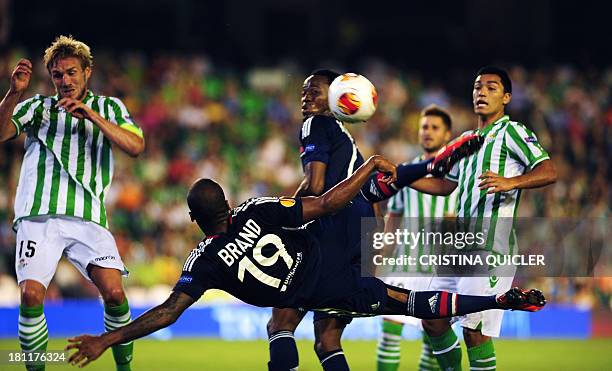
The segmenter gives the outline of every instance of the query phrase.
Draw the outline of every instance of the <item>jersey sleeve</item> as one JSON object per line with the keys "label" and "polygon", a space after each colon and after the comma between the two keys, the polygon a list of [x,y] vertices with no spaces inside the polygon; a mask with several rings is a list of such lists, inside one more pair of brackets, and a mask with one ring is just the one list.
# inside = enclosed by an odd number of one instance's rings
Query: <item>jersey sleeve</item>
{"label": "jersey sleeve", "polygon": [[538,164],[545,160],[550,159],[549,155],[539,143],[535,134],[531,130],[520,124],[511,123],[508,126],[506,133],[506,142],[511,156],[519,160],[524,166],[530,170],[534,168]]}
{"label": "jersey sleeve", "polygon": [[196,301],[209,289],[213,288],[214,271],[212,273],[212,264],[206,264],[197,247],[190,253],[183,266],[183,270],[181,275],[174,287],[173,291],[179,291],[188,295]]}
{"label": "jersey sleeve", "polygon": [[388,200],[387,206],[388,212],[395,214],[403,214],[405,206],[404,195],[405,191],[401,190],[400,191]]}
{"label": "jersey sleeve", "polygon": [[302,163],[304,166],[308,163],[314,161],[319,161],[327,164],[329,160],[332,144],[331,138],[329,137],[327,128],[331,119],[324,116],[313,116],[305,121],[302,127],[300,140],[302,145],[301,154],[300,154]]}
{"label": "jersey sleeve", "polygon": [[120,99],[114,97],[110,97],[108,101],[109,103],[109,121],[113,122],[123,129],[124,129],[137,135],[143,139],[143,133],[141,128],[139,128],[133,120],[126,107]]}
{"label": "jersey sleeve", "polygon": [[445,179],[449,180],[455,183],[459,183],[459,165],[462,161],[457,161],[452,167],[450,171],[446,174]]}
{"label": "jersey sleeve", "polygon": [[292,228],[299,227],[304,224],[302,208],[302,202],[300,198],[280,197],[266,197],[258,199],[255,201],[261,216],[265,221],[272,225]]}
{"label": "jersey sleeve", "polygon": [[42,101],[36,96],[23,101],[15,107],[11,120],[12,124],[16,127],[16,133],[15,137],[19,136],[19,135],[31,125],[34,119],[36,110],[42,107]]}
{"label": "jersey sleeve", "polygon": [[[445,176],[444,178],[451,181],[455,183],[459,182],[460,167],[459,165],[464,162],[461,160],[455,163],[450,170]],[[473,130],[469,130],[464,132],[459,136],[463,136],[474,132]]]}

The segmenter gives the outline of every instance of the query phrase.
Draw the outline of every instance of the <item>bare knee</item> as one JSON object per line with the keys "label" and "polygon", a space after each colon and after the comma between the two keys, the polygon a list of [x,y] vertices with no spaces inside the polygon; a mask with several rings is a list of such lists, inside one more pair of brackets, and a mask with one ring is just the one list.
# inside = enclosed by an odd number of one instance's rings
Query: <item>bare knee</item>
{"label": "bare knee", "polygon": [[114,287],[107,289],[101,290],[101,293],[104,303],[111,306],[118,306],[124,303],[126,297],[122,287]]}
{"label": "bare knee", "polygon": [[341,334],[336,333],[332,332],[323,332],[316,340],[314,345],[314,349],[317,354],[320,355],[331,351],[336,350],[341,348]]}
{"label": "bare knee", "polygon": [[431,320],[422,320],[422,325],[425,332],[430,336],[434,337],[438,337],[444,335],[450,328],[450,324],[448,320],[442,319],[435,319]]}
{"label": "bare knee", "polygon": [[464,327],[463,330],[464,340],[467,346],[470,347],[474,347],[480,345],[484,343],[490,339],[490,337],[484,335],[478,330],[469,329]]}
{"label": "bare knee", "polygon": [[303,316],[301,315],[299,311],[292,309],[283,309],[273,308],[272,315],[270,319],[267,324],[267,331],[269,336],[274,333],[282,330],[289,331],[295,331],[301,320]]}
{"label": "bare knee", "polygon": [[341,348],[341,338],[345,325],[345,324],[336,319],[330,319],[326,319],[315,322],[315,340],[314,349],[317,354],[321,355],[331,351],[336,350]]}
{"label": "bare knee", "polygon": [[25,280],[21,285],[21,304],[25,306],[30,307],[39,305],[43,304],[46,291],[45,287],[41,284],[35,281]]}

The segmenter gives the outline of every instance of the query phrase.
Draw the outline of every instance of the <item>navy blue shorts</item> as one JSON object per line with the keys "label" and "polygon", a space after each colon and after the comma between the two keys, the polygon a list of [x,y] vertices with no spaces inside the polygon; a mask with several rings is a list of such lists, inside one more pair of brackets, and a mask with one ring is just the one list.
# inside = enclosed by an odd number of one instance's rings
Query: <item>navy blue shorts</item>
{"label": "navy blue shorts", "polygon": [[[321,252],[321,271],[320,282],[328,282],[323,288],[319,287],[317,302],[321,302],[328,294],[327,301],[343,297],[349,292],[356,292],[358,289],[354,282],[360,273],[361,251],[361,219],[374,217],[372,205],[360,196],[357,196],[350,204],[336,214],[319,219],[310,225],[308,230],[318,238]],[[322,312],[314,312],[313,322],[326,318],[334,317],[339,319],[346,324],[350,323],[353,318]]]}
{"label": "navy blue shorts", "polygon": [[383,281],[374,277],[369,277],[353,276],[352,286],[350,292],[340,293],[334,293],[332,300],[325,291],[317,292],[313,295],[313,301],[315,313],[314,321],[330,317],[334,317],[347,324],[355,317],[360,317],[373,316],[383,314],[383,310],[387,303],[387,287]]}

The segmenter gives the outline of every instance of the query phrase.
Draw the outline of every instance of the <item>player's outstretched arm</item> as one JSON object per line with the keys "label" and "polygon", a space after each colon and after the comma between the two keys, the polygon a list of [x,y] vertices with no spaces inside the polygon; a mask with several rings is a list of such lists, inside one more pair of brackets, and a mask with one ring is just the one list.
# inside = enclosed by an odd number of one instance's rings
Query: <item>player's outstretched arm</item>
{"label": "player's outstretched arm", "polygon": [[143,337],[160,329],[168,326],[175,322],[182,313],[186,309],[194,303],[194,299],[182,292],[174,291],[164,303],[148,311],[129,324],[116,330],[97,336],[83,335],[68,339],[70,343],[65,350],[74,349],[78,351],[69,357],[69,363],[83,367],[100,356],[105,350],[113,345],[128,342]]}
{"label": "player's outstretched arm", "polygon": [[354,198],[368,179],[374,170],[387,174],[380,180],[385,183],[389,183],[394,182],[397,178],[396,166],[380,155],[375,155],[371,157],[348,178],[339,183],[322,195],[318,197],[302,197],[303,220],[307,221],[311,220],[340,211],[348,202]]}
{"label": "player's outstretched arm", "polygon": [[[441,178],[449,172],[456,163],[463,158],[472,154],[479,150],[485,140],[477,133],[469,133],[461,136],[452,141],[438,151],[435,157],[431,160],[416,163],[402,164],[397,167],[397,181],[392,184],[386,185],[379,181],[379,175],[373,175],[362,189],[362,194],[371,202],[379,202],[390,198],[398,192],[401,188],[409,186],[419,191],[434,195],[440,195],[445,196],[450,194],[456,187],[456,183]],[[424,178],[428,173],[440,179]]]}
{"label": "player's outstretched arm", "polygon": [[3,142],[13,138],[17,133],[17,128],[10,122],[15,108],[28,86],[32,72],[32,65],[30,61],[26,59],[21,59],[16,66],[12,73],[10,81],[10,86],[8,91],[3,99],[0,103],[0,142]]}

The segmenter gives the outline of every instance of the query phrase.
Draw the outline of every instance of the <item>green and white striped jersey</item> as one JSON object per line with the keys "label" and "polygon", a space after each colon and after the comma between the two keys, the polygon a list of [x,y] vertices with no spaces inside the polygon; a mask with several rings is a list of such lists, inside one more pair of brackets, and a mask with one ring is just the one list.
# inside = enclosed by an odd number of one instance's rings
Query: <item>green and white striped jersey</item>
{"label": "green and white striped jersey", "polygon": [[[62,215],[78,217],[108,227],[104,198],[110,186],[113,175],[113,157],[110,142],[93,122],[83,119],[78,119],[57,106],[58,96],[50,97],[37,95],[18,104],[13,113],[12,121],[17,130],[17,136],[22,132],[26,132],[25,151],[15,201],[15,222],[26,217],[45,215]],[[134,123],[125,106],[118,98],[93,95],[89,90],[82,101],[107,120],[116,124],[125,129],[142,137],[142,130]]]}
{"label": "green and white striped jersey", "polygon": [[479,130],[486,140],[478,152],[459,161],[445,177],[449,180],[458,183],[457,215],[470,230],[483,231],[487,233],[487,249],[503,254],[512,253],[516,243],[516,239],[514,231],[514,220],[518,208],[521,191],[515,190],[490,194],[478,188],[479,176],[488,170],[505,177],[513,177],[521,175],[530,170],[543,161],[549,159],[549,155],[539,143],[535,134],[521,123],[511,121],[507,115],[484,128]]}
{"label": "green and white striped jersey", "polygon": [[[434,196],[424,193],[418,191],[408,187],[404,187],[388,201],[388,211],[400,215],[405,218],[418,218],[422,220],[426,218],[440,218],[451,215],[454,215],[456,206],[456,196],[457,192],[455,190],[450,196]],[[413,159],[412,163],[423,161],[422,157],[420,156]]]}
{"label": "green and white striped jersey", "polygon": [[[432,231],[432,225],[439,223],[441,218],[454,216],[456,207],[457,190],[447,196],[435,196],[420,192],[409,187],[405,187],[388,201],[387,207],[389,212],[402,217],[402,228],[406,228],[412,232],[424,231],[428,232]],[[397,246],[396,250],[397,256],[402,255],[413,256],[417,258],[416,271],[420,273],[432,273],[431,267],[421,267],[418,257],[424,254],[435,254],[434,246],[424,246],[420,243],[418,248],[412,249],[408,246]],[[414,159],[412,163],[420,162],[424,159],[420,156]],[[405,266],[402,269],[403,272],[409,272],[409,267]],[[397,271],[394,266],[393,271]]]}

